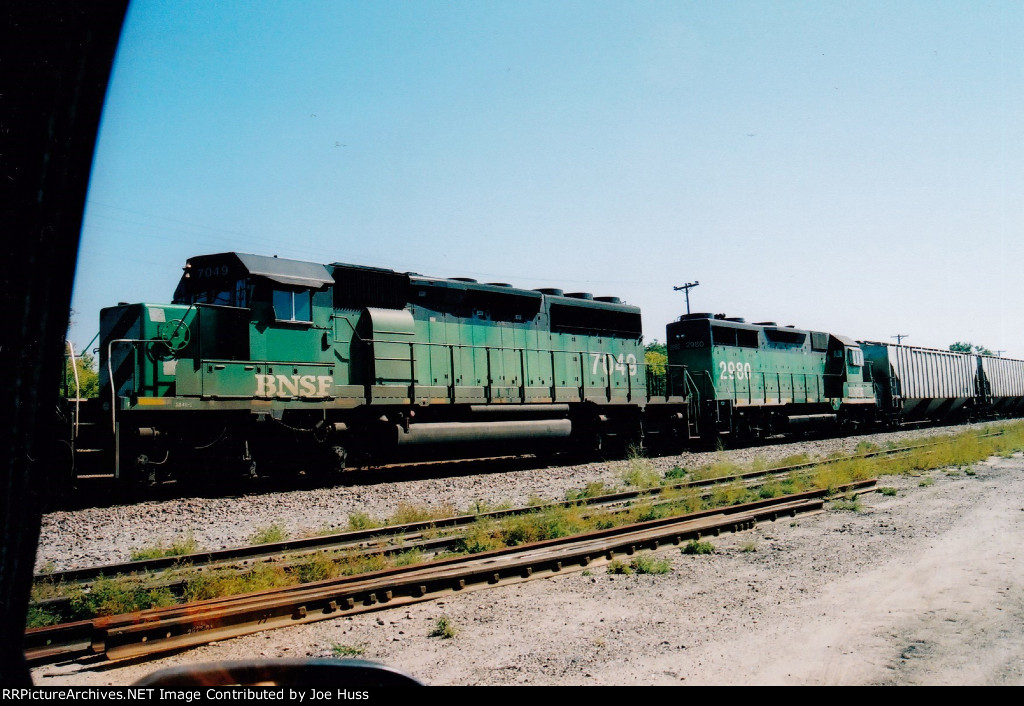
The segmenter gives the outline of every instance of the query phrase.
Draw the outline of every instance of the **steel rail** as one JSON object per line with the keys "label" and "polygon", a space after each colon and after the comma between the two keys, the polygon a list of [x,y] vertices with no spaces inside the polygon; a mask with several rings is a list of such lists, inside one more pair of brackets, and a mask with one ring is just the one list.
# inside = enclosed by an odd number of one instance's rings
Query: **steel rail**
{"label": "steel rail", "polygon": [[469,525],[480,519],[498,519],[556,507],[596,506],[620,503],[647,496],[655,496],[671,490],[706,487],[734,481],[748,481],[834,463],[902,453],[929,447],[940,441],[808,462],[682,482],[657,488],[625,491],[566,501],[414,522],[276,542],[143,560],[114,563],[98,566],[36,574],[34,580],[52,583],[86,583],[101,577],[143,575],[166,570],[186,567],[192,570],[237,562],[256,562],[288,555],[380,546],[382,539],[401,536],[407,538],[429,530],[444,529]]}
{"label": "steel rail", "polygon": [[[527,580],[609,561],[617,555],[630,555],[640,549],[654,549],[667,542],[675,543],[725,531],[740,531],[779,516],[821,511],[827,491],[819,490],[789,496],[699,512],[680,517],[659,519],[586,534],[436,561],[423,565],[394,568],[357,576],[196,603],[26,631],[26,660],[36,663],[103,653],[111,661],[185,648],[273,628],[306,623],[437,598],[442,595]],[[874,479],[849,485],[856,492],[870,491],[876,483]]]}

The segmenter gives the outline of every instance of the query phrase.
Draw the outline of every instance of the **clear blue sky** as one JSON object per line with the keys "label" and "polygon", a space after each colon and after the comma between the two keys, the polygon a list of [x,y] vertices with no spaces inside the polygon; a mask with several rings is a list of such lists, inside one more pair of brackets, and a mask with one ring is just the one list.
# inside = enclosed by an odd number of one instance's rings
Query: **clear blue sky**
{"label": "clear blue sky", "polygon": [[905,343],[937,347],[965,339],[1024,359],[1024,2],[998,2],[601,2],[530,2],[144,1],[131,5],[114,70],[95,159],[75,288],[73,340],[81,347],[96,333],[99,308],[123,301],[168,302],[187,256],[233,250],[322,262],[338,261],[622,297],[643,309],[646,337],[664,339],[664,325],[684,311],[684,298],[671,287],[696,279],[691,308],[836,332],[863,340],[910,334]]}

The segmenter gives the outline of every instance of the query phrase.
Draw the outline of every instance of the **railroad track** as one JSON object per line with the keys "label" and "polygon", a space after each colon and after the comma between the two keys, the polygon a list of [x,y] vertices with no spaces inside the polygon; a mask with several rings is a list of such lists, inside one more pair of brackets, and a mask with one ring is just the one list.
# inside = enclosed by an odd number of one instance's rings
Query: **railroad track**
{"label": "railroad track", "polygon": [[[586,506],[593,508],[628,507],[628,503],[647,498],[655,501],[667,492],[691,489],[702,489],[733,482],[755,485],[767,479],[828,464],[905,453],[927,447],[934,444],[920,444],[889,449],[694,480],[653,488],[625,491],[547,504],[470,514],[277,542],[182,555],[102,565],[36,575],[35,580],[58,584],[74,584],[86,585],[100,577],[129,576],[150,577],[161,572],[185,566],[194,571],[240,566],[244,568],[255,563],[271,560],[280,561],[322,552],[359,551],[366,553],[384,553],[405,551],[413,547],[430,550],[445,548],[460,535],[454,533],[480,520],[505,518],[560,507]],[[422,540],[423,532],[448,531],[445,536],[430,540]],[[402,538],[401,547],[394,544],[396,538]],[[35,605],[53,604],[53,600]]]}
{"label": "railroad track", "polygon": [[[536,543],[314,583],[55,626],[26,630],[25,657],[31,664],[101,655],[113,660],[141,657],[275,628],[309,623],[363,612],[401,606],[464,591],[509,584],[601,564],[620,556],[700,537],[749,529],[759,522],[821,511],[827,491],[815,491],[655,520]],[[854,483],[843,490],[866,493],[875,487],[875,479]]]}
{"label": "railroad track", "polygon": [[[240,562],[244,565],[293,553],[297,554],[355,548],[367,553],[386,553],[389,537],[400,536],[404,538],[403,551],[408,549],[417,532],[441,528],[457,531],[459,527],[485,517],[498,518],[528,511],[533,512],[545,508],[531,507],[407,524],[395,527],[370,529],[330,536],[289,541],[256,547],[246,547],[183,557],[176,557],[71,571],[39,577],[54,581],[87,581],[99,574],[106,576],[121,572],[150,572],[173,567],[184,561],[209,568]],[[127,655],[121,644],[122,635],[137,630],[138,623],[121,616],[113,616],[26,631],[27,656],[35,662],[101,653],[112,659],[120,659]],[[619,504],[624,506],[646,495],[656,502],[659,494],[671,489],[698,488],[725,483],[741,483],[756,486],[772,475],[781,475],[829,463],[903,453],[928,447],[935,444],[919,444],[898,448],[685,482],[645,491],[632,491],[552,504],[545,507],[578,505],[609,506]],[[427,594],[403,596],[383,584],[366,589],[359,603],[353,597],[349,606],[347,601],[317,607],[321,615],[328,616],[336,610],[355,612],[393,605],[397,594],[400,601],[425,600]],[[822,497],[826,491],[815,491],[809,494],[792,495],[727,509],[708,510],[681,518],[644,523],[633,527],[646,527],[668,522],[692,522],[715,515],[728,518],[718,530],[731,527],[732,531],[742,527],[735,513],[747,508],[765,508],[813,496]],[[352,578],[338,579],[333,590],[341,590],[351,582],[350,593],[358,593],[359,581],[383,579],[403,572],[432,571],[441,566],[455,566],[461,562],[469,564],[482,558],[523,550],[517,548],[474,555],[466,559],[448,559],[414,567],[381,571]],[[274,619],[283,624],[306,621],[308,609],[299,607],[294,615],[277,615]],[[175,628],[166,631],[163,639],[155,642],[166,644],[181,644],[189,639],[177,633]],[[187,634],[210,631],[222,621],[218,617],[187,629]],[[321,584],[307,584],[276,590],[275,596],[310,590]],[[246,620],[227,620],[235,626],[229,634],[244,634],[253,630],[236,627]],[[203,606],[237,601],[235,597],[197,604]],[[574,540],[553,540],[535,546],[555,546]],[[157,610],[133,614],[137,616],[151,616],[161,612]],[[414,578],[432,584],[436,580],[410,574]],[[497,584],[512,580],[499,572]],[[690,528],[696,537],[709,528]],[[177,607],[164,610],[192,612],[192,608]],[[629,526],[605,532],[630,531]],[[679,532],[676,541],[689,535]],[[150,642],[150,636],[143,636],[142,643]],[[194,644],[220,637],[208,637]],[[612,555],[617,551],[614,547],[608,550]],[[464,584],[452,590],[464,590]],[[440,547],[449,537],[434,546]],[[144,624],[152,618],[141,618]],[[178,649],[172,646],[160,649]],[[857,492],[865,492],[862,486]]]}

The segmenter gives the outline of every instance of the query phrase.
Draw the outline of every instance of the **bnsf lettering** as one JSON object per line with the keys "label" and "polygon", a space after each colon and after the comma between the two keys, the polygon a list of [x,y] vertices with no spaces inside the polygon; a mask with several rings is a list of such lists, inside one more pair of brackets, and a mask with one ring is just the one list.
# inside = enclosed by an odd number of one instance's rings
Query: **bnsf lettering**
{"label": "bnsf lettering", "polygon": [[328,397],[333,384],[333,377],[329,376],[297,375],[288,376],[282,375],[267,375],[255,374],[256,384],[255,397]]}

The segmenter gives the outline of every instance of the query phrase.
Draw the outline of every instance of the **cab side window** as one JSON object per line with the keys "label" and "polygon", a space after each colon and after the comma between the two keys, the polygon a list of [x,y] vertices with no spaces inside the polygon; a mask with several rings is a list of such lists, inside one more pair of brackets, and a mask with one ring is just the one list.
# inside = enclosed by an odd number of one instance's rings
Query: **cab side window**
{"label": "cab side window", "polygon": [[280,321],[312,322],[311,292],[307,290],[298,291],[275,289],[273,293],[273,305],[276,319]]}

